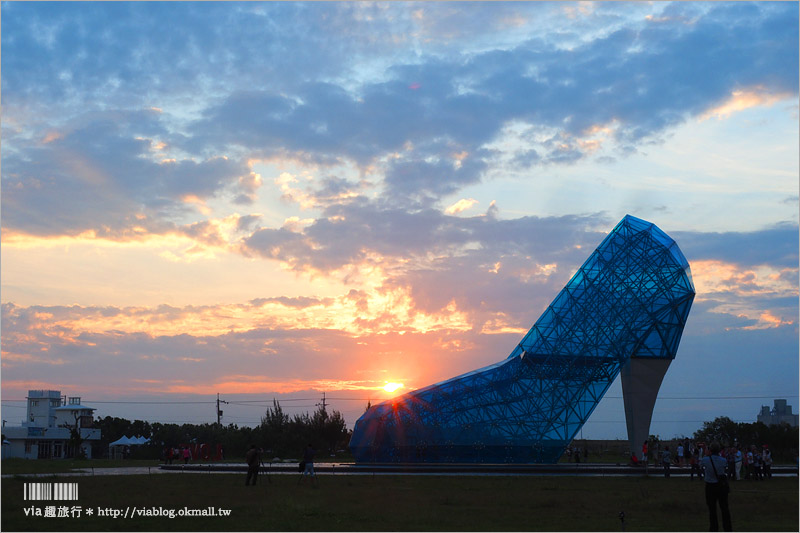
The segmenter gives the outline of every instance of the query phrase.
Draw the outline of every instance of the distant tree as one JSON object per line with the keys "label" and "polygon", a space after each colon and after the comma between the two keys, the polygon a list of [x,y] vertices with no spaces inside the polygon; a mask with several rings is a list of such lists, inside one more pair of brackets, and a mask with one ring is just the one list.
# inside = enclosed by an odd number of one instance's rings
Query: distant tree
{"label": "distant tree", "polygon": [[694,433],[694,439],[709,443],[714,441],[718,441],[724,446],[728,446],[733,445],[740,433],[740,429],[737,424],[727,417],[718,417],[712,421],[704,423],[702,428]]}
{"label": "distant tree", "polygon": [[267,409],[264,416],[262,416],[260,425],[257,432],[259,444],[276,454],[286,454],[289,437],[289,427],[290,421],[289,416],[285,413],[277,400],[273,399],[273,406]]}
{"label": "distant tree", "polygon": [[67,457],[84,458],[86,454],[82,447],[82,445],[85,440],[81,432],[81,427],[80,422],[82,418],[77,411],[73,414],[74,418],[74,423],[65,422],[59,425],[61,427],[69,429],[70,435],[67,445]]}
{"label": "distant tree", "polygon": [[315,425],[313,430],[317,431],[322,444],[326,447],[329,453],[334,453],[339,449],[344,448],[349,440],[349,436],[344,418],[339,411],[334,410],[331,414],[326,416],[322,422],[321,427]]}

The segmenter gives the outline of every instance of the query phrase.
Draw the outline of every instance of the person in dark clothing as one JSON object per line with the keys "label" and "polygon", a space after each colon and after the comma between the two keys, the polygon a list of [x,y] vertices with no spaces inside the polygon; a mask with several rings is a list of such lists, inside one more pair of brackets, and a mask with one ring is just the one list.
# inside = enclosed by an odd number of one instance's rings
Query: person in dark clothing
{"label": "person in dark clothing", "polygon": [[664,468],[664,474],[665,478],[670,478],[671,455],[669,450],[669,446],[665,446],[662,456],[662,464]]}
{"label": "person in dark clothing", "polygon": [[691,469],[690,476],[690,481],[693,481],[695,474],[697,474],[698,480],[702,479],[702,475],[701,471],[700,462],[702,458],[701,455],[701,451],[696,450],[691,453],[690,458],[690,465]]}
{"label": "person in dark clothing", "polygon": [[245,455],[245,460],[248,466],[246,481],[245,486],[249,485],[252,478],[252,485],[256,485],[261,462],[261,455],[260,450],[256,448],[255,444],[252,444],[250,448]]}
{"label": "person in dark clothing", "polygon": [[303,458],[304,468],[300,478],[298,481],[298,485],[307,475],[311,477],[313,485],[316,485],[317,481],[316,475],[315,473],[313,459],[316,452],[310,443],[303,452]]}
{"label": "person in dark clothing", "polygon": [[719,526],[716,508],[718,502],[721,512],[724,531],[732,531],[731,519],[728,501],[728,486],[725,471],[728,462],[719,455],[721,447],[718,442],[713,442],[710,446],[710,454],[701,459],[701,464],[704,468],[705,490],[705,497],[709,512],[710,527],[709,531],[718,531]]}

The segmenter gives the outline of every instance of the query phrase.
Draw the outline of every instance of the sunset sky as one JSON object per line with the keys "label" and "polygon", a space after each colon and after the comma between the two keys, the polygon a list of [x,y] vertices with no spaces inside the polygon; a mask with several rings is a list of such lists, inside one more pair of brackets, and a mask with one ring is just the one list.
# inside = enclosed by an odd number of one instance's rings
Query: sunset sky
{"label": "sunset sky", "polygon": [[[313,411],[325,392],[329,406],[342,412],[349,426],[371,403],[503,360],[610,229],[627,213],[651,221],[676,240],[690,263],[697,294],[677,357],[665,377],[650,432],[666,437],[691,433],[718,415],[753,423],[761,406],[785,397],[798,412],[798,3],[538,3],[53,3],[5,2],[2,6],[2,416],[12,426],[21,423],[28,389],[58,389],[107,415],[164,422],[213,422],[216,393],[225,401],[223,423],[254,425],[274,397],[291,413]],[[626,438],[619,380],[583,428],[583,438]],[[382,390],[387,381],[404,384],[394,394]]]}

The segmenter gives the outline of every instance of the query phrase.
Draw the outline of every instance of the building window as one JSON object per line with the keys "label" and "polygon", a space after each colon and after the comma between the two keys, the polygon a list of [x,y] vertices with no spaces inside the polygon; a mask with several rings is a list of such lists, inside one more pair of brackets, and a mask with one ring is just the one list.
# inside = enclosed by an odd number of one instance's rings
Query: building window
{"label": "building window", "polygon": [[51,400],[50,405],[52,407],[59,407],[61,404],[60,400]]}
{"label": "building window", "polygon": [[38,441],[38,459],[47,459],[52,458],[52,441]]}
{"label": "building window", "polygon": [[37,407],[38,405],[38,400],[31,400],[30,402],[30,406],[33,407]]}

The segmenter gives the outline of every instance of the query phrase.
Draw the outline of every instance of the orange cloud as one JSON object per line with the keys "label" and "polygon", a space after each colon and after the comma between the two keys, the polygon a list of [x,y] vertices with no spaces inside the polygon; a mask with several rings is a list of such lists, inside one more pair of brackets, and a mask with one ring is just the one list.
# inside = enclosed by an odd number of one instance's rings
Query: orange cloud
{"label": "orange cloud", "polygon": [[784,269],[780,271],[765,265],[749,269],[741,269],[737,265],[720,261],[698,261],[691,264],[693,278],[697,292],[696,302],[712,300],[720,302],[710,312],[729,314],[755,323],[741,328],[746,330],[771,328],[798,324],[795,317],[786,318],[777,316],[773,311],[753,307],[752,298],[760,296],[797,298],[799,291],[797,286],[789,280],[797,278],[797,269]]}
{"label": "orange cloud", "polygon": [[733,114],[748,109],[756,107],[769,107],[778,102],[792,97],[790,93],[772,93],[764,87],[760,86],[749,89],[732,91],[729,98],[721,104],[705,112],[700,118],[701,121],[707,120],[711,118],[716,118],[720,120],[728,118]]}
{"label": "orange cloud", "polygon": [[481,330],[481,334],[487,334],[491,335],[496,334],[506,334],[511,333],[523,336],[527,333],[528,329],[509,322],[507,315],[503,313],[499,313],[496,317],[485,322]]}
{"label": "orange cloud", "polygon": [[[742,269],[735,264],[712,260],[692,262],[691,266],[693,278],[697,292],[697,301],[701,301],[716,293],[731,293],[741,296],[753,296],[769,294],[775,294],[783,296],[798,296],[798,288],[789,280],[790,276],[783,276],[783,271],[764,265],[748,269]],[[798,269],[789,269],[795,272]]]}
{"label": "orange cloud", "polygon": [[465,211],[473,206],[479,202],[472,198],[468,199],[461,199],[457,202],[446,209],[445,213],[452,215]]}
{"label": "orange cloud", "polygon": [[562,10],[569,19],[575,19],[589,16],[594,13],[595,7],[594,2],[586,1],[580,1],[576,4],[567,6],[562,8]]}
{"label": "orange cloud", "polygon": [[181,200],[183,203],[193,205],[197,208],[200,213],[207,216],[211,214],[211,210],[203,200],[197,196],[192,194],[189,194],[182,197]]}
{"label": "orange cloud", "polygon": [[79,338],[83,334],[104,334],[111,331],[123,333],[144,333],[153,337],[186,334],[199,337],[214,336],[266,328],[288,330],[309,328],[334,330],[356,335],[380,334],[400,331],[422,333],[440,330],[453,331],[466,331],[472,328],[467,315],[453,301],[440,313],[427,313],[416,310],[408,288],[364,290],[361,298],[353,298],[349,294],[323,300],[310,299],[301,303],[273,299],[245,304],[224,304],[213,306],[193,306],[182,308],[168,306],[119,308],[111,314],[107,308],[73,307],[66,311],[44,313],[37,312],[29,331],[12,333],[16,335],[29,335],[33,333],[61,344],[89,344],[87,340]]}
{"label": "orange cloud", "polygon": [[757,324],[751,326],[743,327],[744,330],[763,329],[767,329],[796,324],[796,320],[792,319],[786,319],[776,316],[770,311],[764,311],[759,315]]}
{"label": "orange cloud", "polygon": [[63,134],[61,132],[53,131],[49,131],[45,136],[42,141],[43,144],[48,144],[56,140],[63,138]]}
{"label": "orange cloud", "polygon": [[266,376],[235,375],[231,376],[223,376],[220,381],[198,384],[193,384],[162,382],[154,382],[152,392],[162,392],[186,394],[211,395],[218,393],[225,394],[263,394],[267,393],[284,394],[313,390],[320,391],[382,391],[386,381],[321,380],[280,380],[270,379]]}
{"label": "orange cloud", "polygon": [[[200,257],[215,258],[219,252],[238,251],[240,235],[239,222],[243,217],[237,213],[222,218],[210,218],[201,222],[178,227],[162,233],[152,233],[144,224],[147,218],[144,214],[135,214],[137,224],[119,232],[100,235],[94,230],[87,230],[76,235],[40,236],[11,230],[3,231],[0,237],[3,246],[9,249],[30,250],[38,248],[48,249],[83,245],[97,248],[130,249],[149,250],[171,261],[191,261]],[[186,203],[197,205],[202,212],[207,210],[204,201],[192,195],[183,198]]]}

